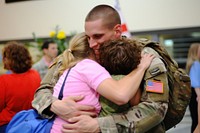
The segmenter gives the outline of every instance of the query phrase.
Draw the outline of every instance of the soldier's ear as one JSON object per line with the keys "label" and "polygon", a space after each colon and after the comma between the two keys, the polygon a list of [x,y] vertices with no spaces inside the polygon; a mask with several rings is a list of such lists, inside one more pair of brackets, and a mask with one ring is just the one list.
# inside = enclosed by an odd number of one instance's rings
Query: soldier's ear
{"label": "soldier's ear", "polygon": [[118,39],[121,35],[122,33],[122,28],[120,24],[116,24],[118,25],[115,25],[114,29],[115,33],[115,35]]}

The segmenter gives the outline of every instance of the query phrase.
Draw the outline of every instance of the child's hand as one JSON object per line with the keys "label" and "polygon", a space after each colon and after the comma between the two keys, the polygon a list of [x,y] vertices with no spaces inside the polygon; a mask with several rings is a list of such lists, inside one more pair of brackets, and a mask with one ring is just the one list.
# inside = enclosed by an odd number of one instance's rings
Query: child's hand
{"label": "child's hand", "polygon": [[155,57],[155,55],[146,53],[141,55],[142,57],[140,61],[140,65],[139,63],[138,67],[143,69],[146,70],[150,65],[152,61]]}

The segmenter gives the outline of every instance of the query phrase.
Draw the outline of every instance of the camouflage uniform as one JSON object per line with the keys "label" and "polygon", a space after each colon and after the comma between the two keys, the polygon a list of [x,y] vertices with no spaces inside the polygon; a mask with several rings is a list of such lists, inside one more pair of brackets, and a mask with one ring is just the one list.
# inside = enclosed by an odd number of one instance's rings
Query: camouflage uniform
{"label": "camouflage uniform", "polygon": [[40,114],[44,117],[47,118],[51,118],[53,117],[53,113],[49,110],[51,103],[58,99],[57,98],[52,96],[53,92],[53,89],[58,80],[61,75],[58,74],[58,69],[61,65],[62,59],[61,57],[60,59],[57,63],[53,63],[49,68],[47,73],[42,80],[40,86],[35,93],[34,98],[32,102],[32,105],[38,112]]}
{"label": "camouflage uniform", "polygon": [[[166,69],[163,62],[159,58],[155,58],[146,72],[144,80],[152,79],[162,81],[164,90],[163,94],[153,93],[146,92],[146,82],[143,83],[144,90],[142,93],[141,103],[136,106],[132,107],[126,112],[119,114],[115,114],[104,117],[98,118],[99,125],[102,133],[118,133],[116,132],[122,133],[142,133],[146,132],[153,133],[161,133],[165,132],[162,122],[167,111],[168,105],[169,90],[168,86],[168,82],[166,73]],[[47,74],[42,81],[40,87],[35,94],[35,97],[32,103],[33,107],[41,114],[45,117],[49,118],[54,114],[49,111],[50,104],[56,99],[52,98],[53,88],[59,77],[58,73],[56,71],[62,62],[60,60],[57,64],[53,64],[50,68]],[[159,56],[153,49],[149,48],[143,48],[143,52],[149,53],[153,53],[158,56]]]}
{"label": "camouflage uniform", "polygon": [[[122,133],[130,133],[128,132],[137,133],[142,133],[146,132],[153,133],[161,133],[165,132],[165,129],[163,123],[161,123],[164,118],[165,115],[168,107],[167,103],[168,103],[169,92],[168,83],[166,72],[166,69],[163,62],[158,58],[155,58],[146,72],[142,84],[141,83],[143,90],[141,101],[143,101],[138,105],[133,107],[127,111],[120,114],[115,114],[111,116],[103,117],[98,119],[100,126],[102,132],[117,133],[117,132]],[[107,114],[116,113],[122,112],[122,110],[127,110],[127,105],[120,106],[117,109],[117,105],[101,97],[101,101],[102,109],[101,116],[106,116]],[[161,81],[162,82],[164,87],[163,86],[164,91],[163,94],[154,93],[146,91],[146,80],[153,80]],[[144,47],[143,52],[148,53],[152,53],[159,57],[159,55],[153,49],[149,48],[145,48]],[[122,107],[124,106],[125,108]]]}
{"label": "camouflage uniform", "polygon": [[[125,111],[126,111],[131,107],[128,103],[120,106],[110,101],[102,96],[100,96],[100,103],[102,108],[101,109],[99,116],[101,117],[110,115],[114,113],[121,113]],[[125,76],[123,75],[112,75],[112,78],[116,79],[114,80],[119,80]]]}

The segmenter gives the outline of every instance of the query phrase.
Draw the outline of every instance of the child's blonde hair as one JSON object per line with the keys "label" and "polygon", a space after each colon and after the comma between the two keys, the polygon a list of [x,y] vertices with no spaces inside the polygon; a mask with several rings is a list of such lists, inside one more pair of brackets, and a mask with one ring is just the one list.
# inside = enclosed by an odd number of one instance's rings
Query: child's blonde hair
{"label": "child's blonde hair", "polygon": [[69,43],[69,48],[67,49],[59,56],[57,58],[55,61],[55,62],[59,62],[57,61],[62,58],[62,64],[60,68],[59,69],[59,74],[61,74],[67,69],[75,65],[80,61],[85,58],[89,57],[89,56],[91,53],[91,47],[90,49],[86,34],[83,32],[78,34],[73,37],[72,38]]}

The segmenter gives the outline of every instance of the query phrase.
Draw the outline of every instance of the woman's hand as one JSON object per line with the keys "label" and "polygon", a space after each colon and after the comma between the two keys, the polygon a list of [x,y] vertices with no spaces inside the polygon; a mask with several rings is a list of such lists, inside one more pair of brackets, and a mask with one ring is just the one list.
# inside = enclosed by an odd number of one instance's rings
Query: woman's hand
{"label": "woman's hand", "polygon": [[140,65],[139,63],[138,68],[140,68],[146,70],[150,65],[152,61],[155,57],[155,55],[146,53],[144,54],[142,54],[141,57],[142,57],[140,61]]}

